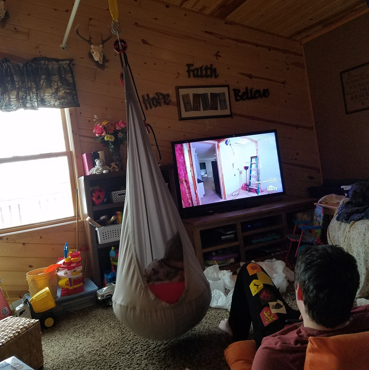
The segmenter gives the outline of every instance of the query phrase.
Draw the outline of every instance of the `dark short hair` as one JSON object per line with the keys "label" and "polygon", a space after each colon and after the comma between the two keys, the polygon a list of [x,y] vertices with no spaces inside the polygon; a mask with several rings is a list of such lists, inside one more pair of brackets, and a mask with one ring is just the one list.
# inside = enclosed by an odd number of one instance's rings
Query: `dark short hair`
{"label": "dark short hair", "polygon": [[164,261],[183,261],[183,248],[181,239],[179,234],[178,232],[167,242],[166,246],[164,258]]}
{"label": "dark short hair", "polygon": [[304,248],[299,255],[297,261],[295,268],[295,288],[299,283],[304,297],[304,305],[309,316],[314,322],[327,328],[334,328],[344,323],[349,319],[359,285],[360,278],[357,266],[356,259],[342,248],[334,245],[318,245]]}

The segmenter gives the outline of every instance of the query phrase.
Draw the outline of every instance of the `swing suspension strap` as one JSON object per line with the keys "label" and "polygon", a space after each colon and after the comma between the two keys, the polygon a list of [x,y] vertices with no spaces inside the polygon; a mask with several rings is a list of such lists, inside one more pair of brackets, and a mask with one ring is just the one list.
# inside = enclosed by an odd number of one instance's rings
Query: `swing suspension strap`
{"label": "swing suspension strap", "polygon": [[[151,125],[146,122],[146,116],[144,111],[140,100],[132,71],[129,63],[127,53],[126,55],[125,51],[128,47],[124,41],[120,39],[119,34],[121,30],[119,22],[113,19],[112,26],[112,33],[116,34],[117,38],[116,44],[119,44],[114,49],[118,52],[122,69],[122,71],[125,65],[130,74],[135,90],[137,99],[140,105],[141,110],[144,122],[148,133],[152,132],[157,150],[158,151],[159,159],[161,159],[161,155],[154,130]],[[123,82],[123,72],[121,72],[121,82]]]}

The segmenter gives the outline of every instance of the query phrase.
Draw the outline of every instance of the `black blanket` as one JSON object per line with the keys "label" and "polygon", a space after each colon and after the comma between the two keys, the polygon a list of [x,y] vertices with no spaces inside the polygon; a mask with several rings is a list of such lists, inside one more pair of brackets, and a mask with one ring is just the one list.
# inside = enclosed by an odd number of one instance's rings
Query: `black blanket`
{"label": "black blanket", "polygon": [[345,203],[340,206],[337,213],[336,220],[347,223],[351,222],[365,219],[369,219],[369,181],[367,182],[360,182],[356,183],[350,188],[349,195],[349,200]]}

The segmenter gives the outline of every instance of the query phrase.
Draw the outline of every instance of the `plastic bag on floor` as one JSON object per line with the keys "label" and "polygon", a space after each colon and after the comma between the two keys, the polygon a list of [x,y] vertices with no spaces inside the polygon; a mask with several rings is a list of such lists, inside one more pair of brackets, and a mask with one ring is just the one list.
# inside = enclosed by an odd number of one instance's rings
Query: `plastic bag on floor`
{"label": "plastic bag on floor", "polygon": [[210,285],[211,292],[212,294],[212,298],[210,303],[210,307],[226,309],[230,311],[234,286],[235,284],[232,278],[232,272],[225,270],[219,270],[219,265],[215,265],[209,267],[205,269],[204,273]]}
{"label": "plastic bag on floor", "polygon": [[258,266],[259,265],[265,270],[272,280],[275,286],[279,289],[280,293],[285,293],[290,280],[291,282],[294,281],[294,272],[290,268],[286,266],[285,262],[274,258],[274,259],[270,260],[266,260],[262,262],[257,262]]}

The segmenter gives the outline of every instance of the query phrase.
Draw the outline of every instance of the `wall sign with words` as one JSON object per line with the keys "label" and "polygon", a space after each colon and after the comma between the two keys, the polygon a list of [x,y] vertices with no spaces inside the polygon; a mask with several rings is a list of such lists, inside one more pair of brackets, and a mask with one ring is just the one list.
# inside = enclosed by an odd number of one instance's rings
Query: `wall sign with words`
{"label": "wall sign with words", "polygon": [[169,105],[171,101],[169,93],[165,94],[160,92],[156,92],[156,94],[152,97],[151,98],[149,94],[143,95],[142,96],[142,101],[144,105],[146,110],[162,106],[162,104]]}
{"label": "wall sign with words", "polygon": [[346,114],[363,111],[369,109],[369,62],[364,64],[360,65],[341,72],[341,80]]}
{"label": "wall sign with words", "polygon": [[188,77],[189,78],[193,77],[194,78],[216,78],[220,75],[217,72],[216,67],[215,69],[211,63],[208,67],[208,65],[202,65],[201,67],[193,68],[193,64],[186,64]]}
{"label": "wall sign with words", "polygon": [[237,89],[233,89],[235,101],[237,102],[239,101],[252,100],[260,98],[265,98],[269,97],[270,93],[269,89],[261,89],[263,90],[251,88],[246,87],[244,91],[241,94],[241,90]]}

